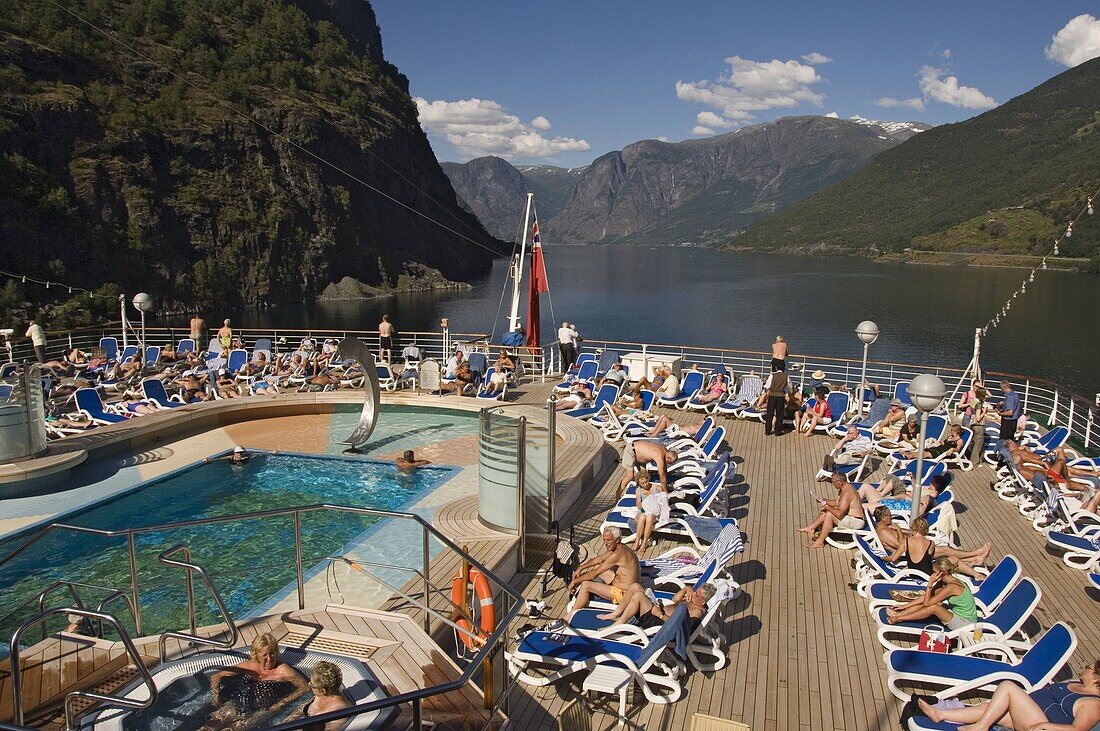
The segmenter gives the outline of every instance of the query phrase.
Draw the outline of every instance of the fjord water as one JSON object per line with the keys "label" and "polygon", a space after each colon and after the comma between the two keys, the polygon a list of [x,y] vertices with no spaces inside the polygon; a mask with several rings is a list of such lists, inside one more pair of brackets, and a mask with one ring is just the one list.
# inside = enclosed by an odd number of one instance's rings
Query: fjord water
{"label": "fjord water", "polygon": [[[561,246],[544,248],[555,319],[572,321],[587,338],[766,350],[777,334],[785,335],[793,352],[859,358],[862,348],[853,331],[860,320],[873,319],[883,333],[871,349],[871,359],[965,367],[972,352],[974,330],[998,312],[1028,273],[1021,269],[874,263],[864,259],[727,253],[697,248]],[[1024,295],[1014,301],[1008,317],[984,340],[983,367],[1047,378],[1088,396],[1100,391],[1100,342],[1095,327],[1100,320],[1099,275],[1040,270]],[[503,259],[472,291],[409,294],[375,300],[274,307],[235,314],[240,326],[373,329],[385,312],[401,331],[438,331],[440,317],[448,317],[454,332],[501,333],[510,293],[500,307],[508,266]],[[551,306],[543,295],[544,342],[551,337]]]}

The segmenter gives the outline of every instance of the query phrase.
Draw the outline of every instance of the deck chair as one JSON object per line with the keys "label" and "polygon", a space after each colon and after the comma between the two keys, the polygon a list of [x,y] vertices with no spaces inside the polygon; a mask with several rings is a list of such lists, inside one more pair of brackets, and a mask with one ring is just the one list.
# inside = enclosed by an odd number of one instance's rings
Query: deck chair
{"label": "deck chair", "polygon": [[[975,604],[981,614],[988,615],[998,607],[1011,590],[1022,577],[1022,567],[1018,559],[1011,555],[1005,555],[973,589]],[[896,589],[912,589],[916,586],[923,588],[927,582],[912,578],[905,582],[878,581],[867,585],[865,595],[869,600],[869,606],[872,611],[897,604],[890,596],[890,591]],[[972,586],[975,582],[969,581]]]}
{"label": "deck chair", "polygon": [[[967,455],[973,442],[973,431],[965,426],[962,430],[962,448],[957,452],[923,459],[925,463],[931,462],[954,466],[965,471],[973,470],[973,464]],[[894,470],[907,468],[911,466],[915,467],[916,459],[905,457],[903,453],[895,451],[890,454],[886,461],[885,468],[887,472],[893,472]]]}
{"label": "deck chair", "polygon": [[702,388],[706,378],[706,374],[700,371],[689,371],[683,376],[678,393],[674,396],[670,397],[658,396],[658,404],[683,410],[686,406],[687,402]]}
{"label": "deck chair", "polygon": [[0,368],[0,380],[15,378],[18,373],[18,369],[19,365],[16,363],[4,363]]}
{"label": "deck chair", "polygon": [[248,363],[248,352],[244,349],[235,349],[230,351],[226,364],[226,368],[230,376],[235,377],[238,372]]}
{"label": "deck chair", "polygon": [[602,377],[615,364],[621,362],[620,354],[616,351],[608,350],[604,350],[600,355],[597,362],[598,366],[598,377]]}
{"label": "deck chair", "polygon": [[829,432],[832,425],[843,421],[850,407],[851,398],[847,391],[832,391],[827,394],[826,398],[826,402],[832,415],[829,419],[824,419],[816,425],[814,430],[818,432]]}
{"label": "deck chair", "polygon": [[934,694],[939,698],[959,696],[969,691],[990,692],[997,682],[1011,679],[1029,692],[1047,684],[1071,657],[1077,645],[1076,635],[1065,623],[1057,622],[1017,661],[1010,648],[1004,648],[1014,659],[1008,663],[964,654],[944,654],[907,650],[896,650],[889,652],[886,659],[889,670],[887,682],[892,693],[901,700],[907,701],[912,693],[905,688],[917,683],[941,689]]}
{"label": "deck chair", "polygon": [[176,348],[176,352],[179,354],[194,353],[196,350],[196,342],[190,338],[184,338],[179,341]]}
{"label": "deck chair", "polygon": [[119,362],[127,361],[140,353],[138,346],[131,345],[124,348],[119,356]]}
{"label": "deck chair", "polygon": [[581,367],[587,362],[592,362],[597,361],[596,356],[592,353],[580,353],[577,360],[564,374],[567,379],[571,376],[577,376]]}
{"label": "deck chair", "polygon": [[124,422],[128,419],[121,415],[109,412],[104,404],[101,396],[96,388],[78,388],[74,395],[76,405],[79,411],[88,416],[94,423],[104,425]]}
{"label": "deck chair", "polygon": [[714,409],[715,414],[724,414],[739,417],[741,412],[744,408],[754,406],[763,390],[763,379],[757,374],[748,374],[741,377],[738,383],[736,393]]}
{"label": "deck chair", "polygon": [[[713,413],[719,404],[723,402],[729,397],[730,393],[728,375],[715,370],[706,381],[701,389],[694,394],[685,405],[685,410],[696,411],[701,411],[705,413]],[[701,400],[708,392],[720,375],[727,379],[725,393],[721,395],[716,399],[708,401]]]}
{"label": "deck chair", "polygon": [[378,378],[379,387],[384,390],[393,391],[397,388],[398,379],[394,375],[389,365],[377,359],[374,364]]}
{"label": "deck chair", "polygon": [[[704,487],[698,494],[698,499],[693,503],[686,501],[686,494],[681,502],[673,502],[677,499],[670,493],[669,499],[672,518],[681,513],[696,515],[709,514],[724,486],[726,475],[729,468],[727,464],[711,475]],[[618,527],[624,531],[624,539],[637,513],[635,491],[628,488],[629,492],[624,493],[614,508],[607,516],[601,528],[601,532],[606,528],[612,526]]]}
{"label": "deck chair", "polygon": [[577,408],[565,411],[564,414],[578,419],[587,420],[604,410],[605,406],[615,403],[618,398],[620,389],[618,385],[613,383],[608,382],[603,384],[598,390],[591,406]]}
{"label": "deck chair", "polygon": [[7,384],[0,384],[0,401],[5,401],[10,399],[14,391],[14,386]]}
{"label": "deck chair", "polygon": [[893,398],[901,401],[902,405],[907,408],[913,405],[909,393],[909,386],[911,382],[906,380],[907,381],[899,381],[895,383],[893,394]]}
{"label": "deck chair", "polygon": [[119,354],[117,337],[102,337],[99,341],[99,346],[104,352],[104,356],[108,362],[113,362],[117,360]]}
{"label": "deck chair", "polygon": [[163,382],[160,379],[153,377],[142,379],[140,384],[142,395],[144,399],[151,402],[160,408],[165,409],[170,409],[179,407],[184,405],[182,398],[178,396],[172,397],[168,395]]}
{"label": "deck chair", "polygon": [[565,380],[554,386],[554,390],[568,392],[575,381],[594,381],[598,370],[598,363],[593,359],[584,362],[578,369],[575,375],[567,375]]}
{"label": "deck chair", "polygon": [[1047,545],[1063,552],[1062,560],[1068,567],[1093,572],[1100,568],[1100,530],[1092,535],[1082,536],[1053,530],[1046,533]]}
{"label": "deck chair", "polygon": [[639,628],[630,641],[607,639],[601,635],[608,632],[623,637],[622,625],[591,634],[579,634],[567,627],[557,632],[539,631],[531,632],[518,643],[514,650],[505,654],[511,673],[518,681],[531,686],[547,686],[573,674],[589,672],[599,664],[609,663],[627,670],[649,703],[664,704],[676,702],[685,692],[679,678],[686,673],[685,663],[673,652],[677,634],[687,625],[687,606],[679,606],[656,635],[648,637]]}
{"label": "deck chair", "polygon": [[469,368],[476,378],[475,383],[480,384],[483,380],[487,380],[487,371],[489,370],[487,357],[484,353],[474,352],[469,354],[468,359]]}
{"label": "deck chair", "polygon": [[593,712],[583,696],[578,696],[563,707],[557,718],[558,731],[592,731],[592,724]]}
{"label": "deck chair", "polygon": [[429,358],[420,362],[418,370],[417,385],[418,391],[437,392],[442,394],[440,388],[442,380],[440,362]]}
{"label": "deck chair", "polygon": [[[976,622],[958,629],[944,631],[949,640],[958,640],[958,649],[966,648],[967,654],[982,654],[981,646],[988,644],[991,653],[1005,658],[1000,646],[1006,646],[1022,654],[1032,646],[1027,636],[1020,634],[1023,626],[1032,616],[1042,597],[1041,589],[1031,578],[1023,578],[995,610],[984,616],[979,616]],[[873,614],[879,626],[877,632],[878,640],[886,650],[910,649],[915,647],[927,625],[926,621],[900,623],[892,625],[887,622],[887,608],[881,607]],[[980,629],[982,640],[978,643],[972,642],[975,634]]]}
{"label": "deck chair", "polygon": [[[690,582],[698,582],[701,577],[706,581],[724,571],[738,554],[744,552],[744,542],[740,532],[736,526],[725,526],[717,539],[704,551],[700,552],[692,547],[682,546],[669,550],[654,558],[641,561],[642,579],[655,584],[671,584],[681,587],[685,586]],[[687,563],[688,557],[693,562]]]}
{"label": "deck chair", "polygon": [[[941,462],[937,462],[932,460],[924,460],[922,464],[922,485],[929,485],[932,478],[947,471],[946,465]],[[915,478],[917,466],[915,459],[907,466],[890,472],[899,477],[908,484],[912,484]]]}
{"label": "deck chair", "polygon": [[[728,601],[740,595],[740,586],[727,579],[715,579],[713,583],[718,591],[708,602],[704,615],[691,631],[687,641],[687,658],[693,667],[706,672],[719,670],[728,663],[728,658],[722,648],[720,631],[715,631],[718,618]],[[635,624],[615,623],[611,620],[600,619],[599,615],[609,610],[605,607],[591,607],[575,611],[570,618],[570,627],[584,633],[602,632],[603,636],[614,639],[620,634],[624,639],[637,638],[639,628],[645,636],[654,636],[660,632],[662,627],[642,629]],[[706,581],[696,581],[694,587],[699,588]],[[617,627],[619,632],[613,630]]]}
{"label": "deck chair", "polygon": [[501,385],[500,391],[489,391],[489,387],[492,379],[495,375],[496,371],[495,367],[489,367],[486,373],[483,381],[478,388],[476,395],[477,399],[492,401],[503,401],[507,388],[507,382]]}

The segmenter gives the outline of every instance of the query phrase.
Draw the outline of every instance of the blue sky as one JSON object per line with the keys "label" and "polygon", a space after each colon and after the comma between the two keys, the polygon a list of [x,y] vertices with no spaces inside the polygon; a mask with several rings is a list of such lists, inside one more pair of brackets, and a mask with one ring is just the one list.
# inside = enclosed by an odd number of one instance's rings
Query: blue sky
{"label": "blue sky", "polygon": [[522,0],[373,0],[387,58],[407,75],[421,111],[421,120],[440,160],[462,160],[495,153],[516,163],[546,162],[564,166],[583,165],[602,154],[647,137],[675,141],[731,131],[739,127],[794,114],[835,114],[885,120],[913,120],[936,124],[963,120],[1010,99],[1073,65],[1100,54],[1100,3],[1067,0],[928,2],[658,2],[654,0],[533,3]]}

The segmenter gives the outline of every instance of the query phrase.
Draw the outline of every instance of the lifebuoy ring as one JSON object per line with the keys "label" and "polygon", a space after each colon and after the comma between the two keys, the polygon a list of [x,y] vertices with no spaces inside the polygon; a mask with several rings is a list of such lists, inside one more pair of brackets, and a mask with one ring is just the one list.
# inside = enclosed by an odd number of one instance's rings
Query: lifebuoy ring
{"label": "lifebuoy ring", "polygon": [[[479,625],[481,633],[476,636],[479,638],[488,637],[495,630],[495,608],[493,596],[488,580],[477,568],[469,568],[469,584],[463,584],[461,567],[453,580],[452,585],[451,603],[456,606],[464,606],[468,586],[472,585],[480,610],[480,621]],[[456,631],[456,637],[470,650],[479,650],[481,645],[473,635],[467,633],[473,630],[471,622],[464,617],[459,617],[454,621],[463,631]]]}

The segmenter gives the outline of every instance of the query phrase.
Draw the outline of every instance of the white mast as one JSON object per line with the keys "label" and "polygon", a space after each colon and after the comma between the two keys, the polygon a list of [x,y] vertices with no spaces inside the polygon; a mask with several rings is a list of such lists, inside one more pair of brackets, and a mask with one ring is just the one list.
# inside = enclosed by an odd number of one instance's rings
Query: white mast
{"label": "white mast", "polygon": [[519,311],[521,298],[520,289],[522,278],[523,265],[525,260],[526,246],[528,236],[533,199],[534,194],[528,191],[526,203],[524,224],[521,247],[517,257],[513,259],[512,266],[513,288],[511,307],[508,322],[509,333],[516,331],[520,325],[520,318]]}

